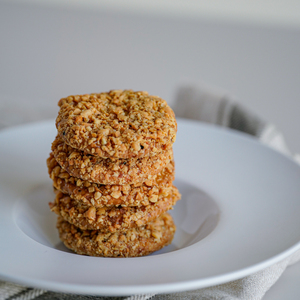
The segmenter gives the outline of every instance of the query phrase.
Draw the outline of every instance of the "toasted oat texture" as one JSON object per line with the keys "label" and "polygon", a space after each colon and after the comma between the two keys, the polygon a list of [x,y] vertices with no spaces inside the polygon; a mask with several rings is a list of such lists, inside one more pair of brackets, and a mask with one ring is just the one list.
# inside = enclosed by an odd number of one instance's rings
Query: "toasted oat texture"
{"label": "toasted oat texture", "polygon": [[107,207],[97,208],[93,206],[86,206],[78,205],[78,202],[67,195],[59,192],[56,195],[54,203],[49,204],[52,211],[59,215],[68,222],[84,230],[100,230],[108,232],[124,231],[136,227],[142,226],[158,217],[162,214],[171,209],[174,204],[180,199],[180,195],[176,187],[173,187],[172,192],[169,196],[158,200],[156,203],[151,203],[150,205],[138,207]]}
{"label": "toasted oat texture", "polygon": [[162,171],[173,158],[173,153],[172,149],[156,154],[158,155],[134,159],[117,159],[103,158],[85,154],[81,151],[68,146],[58,135],[52,144],[52,151],[57,162],[72,176],[88,181],[101,184],[115,185],[134,184],[141,183],[149,179],[153,179],[153,175],[155,175]]}
{"label": "toasted oat texture", "polygon": [[134,228],[122,233],[102,233],[101,231],[93,230],[82,230],[59,217],[58,216],[57,226],[60,238],[68,248],[79,254],[94,256],[115,257],[135,257],[148,255],[170,244],[175,233],[176,228],[170,215],[166,213],[158,218],[142,227]]}
{"label": "toasted oat texture", "polygon": [[56,126],[60,135],[68,145],[72,147],[93,155],[101,157],[128,158],[150,156],[171,148],[176,139],[177,125],[173,110],[168,106],[166,101],[156,96],[152,96],[145,92],[135,92],[131,90],[113,90],[106,93],[71,96],[61,99],[58,103],[60,109],[56,121]]}
{"label": "toasted oat texture", "polygon": [[63,193],[68,194],[73,199],[77,200],[78,204],[98,207],[109,206],[144,206],[156,202],[160,199],[169,195],[172,189],[172,181],[174,180],[175,174],[174,162],[172,161],[158,174],[154,176],[154,180],[147,180],[145,183],[136,185],[102,185],[85,181],[69,175],[64,169],[62,169],[55,159],[52,152],[47,160],[48,170],[50,177],[53,181],[53,186]]}

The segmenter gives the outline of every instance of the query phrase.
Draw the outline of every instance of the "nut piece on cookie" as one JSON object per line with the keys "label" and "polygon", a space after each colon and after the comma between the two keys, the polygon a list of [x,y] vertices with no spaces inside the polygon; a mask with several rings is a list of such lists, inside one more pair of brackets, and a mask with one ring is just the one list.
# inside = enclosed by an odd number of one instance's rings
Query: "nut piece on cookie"
{"label": "nut piece on cookie", "polygon": [[59,135],[66,143],[72,147],[83,151],[88,154],[105,158],[109,157],[120,158],[135,158],[155,155],[171,148],[176,139],[177,125],[174,113],[168,105],[166,101],[156,96],[152,96],[145,92],[137,92],[130,90],[114,90],[105,93],[71,96],[61,99],[58,104],[60,108],[58,116],[56,120],[56,125]]}

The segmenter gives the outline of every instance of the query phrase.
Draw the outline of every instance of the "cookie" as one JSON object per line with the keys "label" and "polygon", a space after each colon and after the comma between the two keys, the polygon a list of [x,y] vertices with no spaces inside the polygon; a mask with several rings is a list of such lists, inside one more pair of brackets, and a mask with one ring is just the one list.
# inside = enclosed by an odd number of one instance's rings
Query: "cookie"
{"label": "cookie", "polygon": [[176,187],[173,187],[171,194],[167,197],[160,199],[156,202],[146,206],[136,207],[108,207],[96,208],[93,206],[87,206],[79,205],[76,200],[69,197],[69,195],[58,192],[53,203],[49,204],[52,211],[59,215],[68,222],[84,230],[101,230],[107,232],[124,231],[132,228],[141,226],[153,220],[172,208],[175,203],[180,199],[180,195]]}
{"label": "cookie", "polygon": [[64,141],[72,147],[83,151],[86,153],[105,158],[109,157],[118,158],[135,158],[155,155],[163,151],[170,150],[176,138],[177,124],[173,110],[168,106],[166,101],[156,96],[152,96],[145,92],[137,92],[130,90],[114,90],[105,93],[70,96],[66,98],[62,98],[58,103],[60,109],[56,121],[56,126],[59,134]]}
{"label": "cookie", "polygon": [[52,152],[47,160],[48,172],[53,182],[54,187],[63,193],[67,194],[81,205],[91,205],[97,207],[95,208],[106,206],[144,206],[155,202],[159,199],[168,196],[172,189],[172,184],[175,174],[174,162],[172,161],[158,174],[154,176],[154,180],[147,180],[145,183],[136,185],[102,185],[79,179],[68,174],[56,161]]}
{"label": "cookie", "polygon": [[66,247],[79,254],[93,256],[116,257],[135,257],[148,255],[170,244],[175,233],[176,228],[171,216],[166,213],[155,220],[141,227],[130,229],[128,231],[120,233],[104,233],[94,230],[82,230],[69,223],[60,217],[58,217],[57,226],[60,238],[64,243]]}
{"label": "cookie", "polygon": [[173,160],[173,153],[172,149],[156,154],[158,155],[134,159],[117,159],[103,158],[85,154],[83,151],[77,150],[64,143],[62,139],[58,135],[52,144],[53,154],[57,162],[71,175],[80,179],[100,184],[116,185],[133,184],[141,183],[149,179],[151,180],[153,176],[162,171],[171,160]]}

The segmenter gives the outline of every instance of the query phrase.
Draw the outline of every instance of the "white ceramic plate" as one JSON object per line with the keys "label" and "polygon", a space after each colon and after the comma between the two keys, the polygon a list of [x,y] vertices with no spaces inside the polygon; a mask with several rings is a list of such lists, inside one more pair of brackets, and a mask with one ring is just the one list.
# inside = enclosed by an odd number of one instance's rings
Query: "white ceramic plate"
{"label": "white ceramic plate", "polygon": [[300,168],[293,161],[266,147],[250,137],[236,132],[189,121],[178,120],[178,137],[174,147],[176,166],[176,184],[182,194],[182,199],[177,204],[172,212],[178,229],[172,244],[159,252],[147,257],[133,258],[100,258],[77,255],[67,250],[59,240],[55,226],[55,215],[48,210],[48,203],[54,198],[47,172],[46,159],[50,151],[50,145],[57,133],[53,121],[33,124],[4,130],[0,134],[0,275],[2,279],[45,289],[82,294],[123,295],[142,293],[166,293],[210,286],[234,280],[255,272],[283,259],[300,248]]}

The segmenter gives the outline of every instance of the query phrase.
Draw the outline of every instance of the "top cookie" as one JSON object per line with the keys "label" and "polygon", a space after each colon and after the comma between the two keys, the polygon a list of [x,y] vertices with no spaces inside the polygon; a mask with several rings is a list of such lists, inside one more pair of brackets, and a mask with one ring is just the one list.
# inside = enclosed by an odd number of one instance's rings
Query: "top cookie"
{"label": "top cookie", "polygon": [[83,151],[86,153],[105,158],[113,157],[118,158],[135,158],[154,155],[171,148],[176,139],[177,125],[174,113],[168,105],[166,101],[156,96],[152,96],[145,92],[135,92],[131,90],[113,90],[107,93],[71,96],[61,99],[58,103],[60,109],[56,121],[56,125],[59,134],[66,143],[72,147]]}

